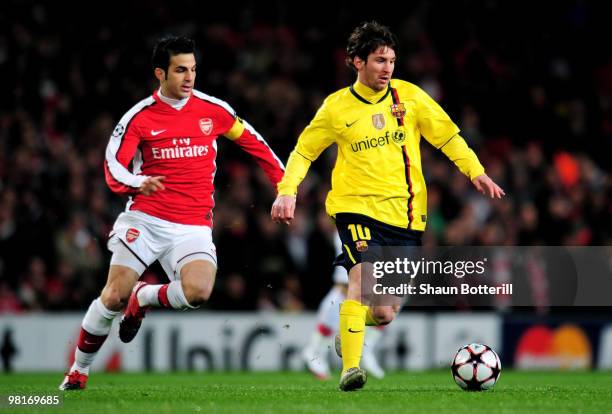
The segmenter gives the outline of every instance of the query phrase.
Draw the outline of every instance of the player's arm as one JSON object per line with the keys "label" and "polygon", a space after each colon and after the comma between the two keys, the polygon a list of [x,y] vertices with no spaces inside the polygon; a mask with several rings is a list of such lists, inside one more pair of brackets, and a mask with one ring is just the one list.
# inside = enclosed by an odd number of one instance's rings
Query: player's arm
{"label": "player's arm", "polygon": [[470,179],[479,192],[492,198],[500,198],[506,193],[497,184],[486,175],[485,170],[473,150],[469,147],[464,139],[457,133],[446,142],[440,149],[457,167],[460,171]]}
{"label": "player's arm", "polygon": [[111,136],[106,149],[104,166],[106,183],[113,192],[122,195],[130,195],[141,193],[144,195],[149,195],[156,191],[164,189],[163,180],[163,176],[152,177],[134,174],[127,168],[133,159],[140,141],[139,135],[137,134],[136,127],[128,123],[127,130],[124,126],[124,119],[117,126]]}
{"label": "player's arm", "polygon": [[322,152],[334,142],[334,134],[328,116],[328,110],[325,102],[308,126],[307,126],[298,139],[296,146],[290,155],[287,165],[284,177],[278,185],[278,195],[271,209],[271,216],[274,221],[289,224],[294,217],[295,204],[298,186],[306,176],[312,162],[317,159]]}
{"label": "player's arm", "polygon": [[263,170],[270,181],[275,187],[282,178],[285,167],[263,138],[248,122],[236,117],[231,127],[228,132],[223,135],[238,144],[241,148],[252,156]]}
{"label": "player's arm", "polygon": [[441,107],[428,95],[423,91],[418,89],[417,117],[420,131],[427,141],[440,150],[455,164],[460,171],[470,179],[478,191],[492,198],[500,198],[506,193],[486,175],[484,168],[473,151],[459,134],[459,129]]}

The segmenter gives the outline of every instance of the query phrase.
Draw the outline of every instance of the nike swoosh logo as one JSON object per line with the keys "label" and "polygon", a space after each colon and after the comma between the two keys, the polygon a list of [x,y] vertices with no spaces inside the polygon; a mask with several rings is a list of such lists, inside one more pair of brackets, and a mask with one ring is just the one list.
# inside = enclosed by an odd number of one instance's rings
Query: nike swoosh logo
{"label": "nike swoosh logo", "polygon": [[164,130],[151,130],[151,135],[156,136],[166,131],[166,129],[162,129]]}
{"label": "nike swoosh logo", "polygon": [[357,122],[359,120],[356,120],[351,123],[346,122],[346,127],[349,128]]}
{"label": "nike swoosh logo", "polygon": [[355,331],[351,329],[353,328],[349,328],[348,331],[352,333],[358,333],[363,332],[363,330]]}

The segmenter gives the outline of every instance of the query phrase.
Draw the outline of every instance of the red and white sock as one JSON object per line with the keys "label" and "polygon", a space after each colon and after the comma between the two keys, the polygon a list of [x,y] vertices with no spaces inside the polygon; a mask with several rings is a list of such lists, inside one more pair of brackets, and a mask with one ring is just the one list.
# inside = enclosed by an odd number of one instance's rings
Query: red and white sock
{"label": "red and white sock", "polygon": [[196,308],[189,304],[184,294],[181,282],[182,281],[178,280],[162,285],[146,285],[139,290],[137,296],[140,306],[146,306],[161,307],[177,309],[191,309]]}
{"label": "red and white sock", "polygon": [[91,304],[84,317],[81,328],[75,352],[75,360],[69,372],[76,370],[82,373],[88,375],[89,369],[97,354],[107,337],[115,317],[121,313],[118,311],[112,311],[106,308],[98,297]]}
{"label": "red and white sock", "polygon": [[309,342],[305,348],[305,353],[312,357],[319,357],[324,359],[332,342],[331,340],[334,330],[331,328],[321,324],[318,324],[315,331],[313,333]]}
{"label": "red and white sock", "polygon": [[339,323],[340,304],[344,301],[345,297],[340,288],[334,286],[321,301],[317,313],[317,321],[318,325],[322,325],[330,328],[334,331],[338,329]]}
{"label": "red and white sock", "polygon": [[316,329],[313,333],[310,340],[305,349],[305,354],[313,356],[325,356],[331,343],[331,339],[339,324],[339,309],[340,303],[344,300],[344,296],[339,288],[333,287],[321,301],[317,313],[317,325]]}

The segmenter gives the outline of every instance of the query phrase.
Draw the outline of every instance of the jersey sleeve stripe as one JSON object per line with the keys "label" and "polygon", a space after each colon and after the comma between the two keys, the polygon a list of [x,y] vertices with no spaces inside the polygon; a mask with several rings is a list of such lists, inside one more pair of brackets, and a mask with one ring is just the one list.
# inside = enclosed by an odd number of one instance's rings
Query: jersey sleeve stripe
{"label": "jersey sleeve stripe", "polygon": [[445,143],[438,148],[440,150],[446,145],[454,138],[458,135],[456,134],[455,134],[449,138]]}
{"label": "jersey sleeve stripe", "polygon": [[405,165],[406,182],[408,187],[408,192],[409,194],[407,206],[408,222],[408,228],[410,230],[413,219],[413,204],[412,204],[414,197],[414,193],[412,187],[411,177],[410,172],[410,159],[408,155],[406,145],[402,145],[402,153]]}
{"label": "jersey sleeve stripe", "polygon": [[251,126],[246,120],[242,120],[245,127],[245,129],[255,136],[259,142],[263,144],[269,151],[278,165],[280,169],[284,172],[285,171],[285,167],[281,160],[279,159],[271,148],[262,136],[255,130],[253,126]]}
{"label": "jersey sleeve stripe", "polygon": [[200,91],[193,90],[193,95],[197,98],[214,104],[220,106],[226,110],[232,117],[236,117],[236,113],[234,109],[226,102],[222,100],[212,96],[206,94]]}
{"label": "jersey sleeve stripe", "polygon": [[295,153],[299,155],[305,159],[311,162],[315,162],[304,155],[299,152],[300,151],[295,150]]}
{"label": "jersey sleeve stripe", "polygon": [[[234,117],[236,117],[236,113],[234,109],[226,102],[222,100],[212,96],[206,94],[200,91],[194,90],[193,92],[194,96],[200,99],[204,100],[222,107],[223,108]],[[271,149],[265,140],[247,121],[243,119],[243,123],[246,129],[257,138],[257,140],[265,145],[270,151],[273,155],[280,168],[284,171],[285,168],[283,163],[278,158]]]}
{"label": "jersey sleeve stripe", "polygon": [[121,185],[133,188],[139,188],[144,178],[132,173],[118,161],[117,156],[121,148],[124,136],[132,125],[132,122],[137,115],[152,105],[156,102],[152,96],[143,100],[130,109],[120,120],[117,128],[122,127],[119,133],[113,132],[106,149],[106,161],[110,177],[115,181]]}
{"label": "jersey sleeve stripe", "polygon": [[104,166],[105,174],[108,186],[110,187],[113,192],[120,193],[131,193],[139,187],[128,186],[118,181],[114,178],[110,172],[109,166],[107,161],[105,159]]}

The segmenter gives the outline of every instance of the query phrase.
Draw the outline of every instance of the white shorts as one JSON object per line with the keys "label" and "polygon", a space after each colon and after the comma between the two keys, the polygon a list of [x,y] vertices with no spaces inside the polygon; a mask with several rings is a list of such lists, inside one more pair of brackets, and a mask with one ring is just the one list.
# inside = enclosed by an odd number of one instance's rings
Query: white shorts
{"label": "white shorts", "polygon": [[108,249],[112,252],[111,265],[120,265],[133,268],[140,276],[154,261],[158,260],[171,281],[180,279],[180,271],[185,264],[195,260],[207,260],[217,266],[216,250],[212,238],[212,229],[206,226],[178,224],[154,217],[139,211],[129,211],[120,214],[117,219],[109,236]]}
{"label": "white shorts", "polygon": [[[333,274],[333,282],[336,284],[341,284],[348,285],[349,281],[348,274],[347,270],[342,266],[335,266]],[[336,257],[342,253],[342,243],[338,234],[336,230],[334,237],[334,245]]]}

